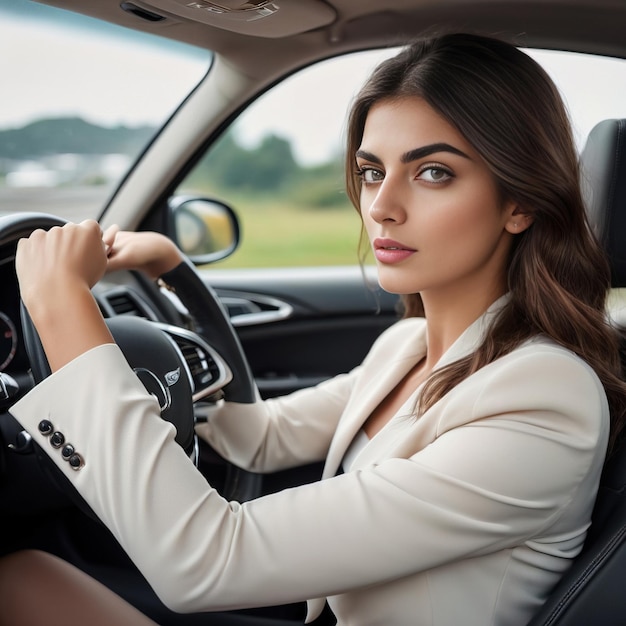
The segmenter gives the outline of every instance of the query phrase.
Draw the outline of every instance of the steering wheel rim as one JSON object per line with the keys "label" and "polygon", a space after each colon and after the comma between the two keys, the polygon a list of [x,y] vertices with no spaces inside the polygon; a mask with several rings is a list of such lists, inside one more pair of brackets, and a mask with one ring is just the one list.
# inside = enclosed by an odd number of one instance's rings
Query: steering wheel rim
{"label": "steering wheel rim", "polygon": [[[253,403],[256,399],[256,385],[244,352],[226,311],[213,290],[205,283],[189,260],[185,258],[181,264],[163,276],[164,281],[172,286],[194,320],[196,332],[214,349],[228,365],[233,375],[232,380],[222,389],[226,400],[242,403]],[[48,230],[56,226],[62,226],[68,222],[59,217],[44,213],[28,213],[0,216],[0,246],[13,245],[20,238],[29,236],[36,229]],[[51,373],[36,330],[22,304],[21,319],[26,348],[34,379],[37,384]],[[127,322],[115,321],[119,318],[110,318],[107,322],[123,353],[130,351],[133,355],[131,367],[151,369],[142,360],[138,350],[132,344],[128,334],[122,326]],[[177,430],[186,433],[190,429],[184,426],[182,416],[177,419],[172,415],[171,421],[178,426]],[[182,446],[188,447],[188,436],[181,436]],[[184,357],[180,355],[181,367],[187,366]],[[181,413],[188,413],[186,405]],[[141,324],[150,322],[142,319]]]}
{"label": "steering wheel rim", "polygon": [[[182,354],[174,342],[157,326],[144,319],[133,317],[119,316],[105,321],[114,339],[130,366],[146,389],[158,402],[161,418],[175,425],[176,431],[175,440],[194,461],[195,445],[195,423],[190,376],[187,371],[187,365]],[[37,331],[25,306],[21,303],[21,324],[25,346],[31,365],[32,376],[36,384],[50,375],[51,371]],[[106,372],[101,372],[100,376],[106,376]]]}
{"label": "steering wheel rim", "polygon": [[[131,367],[149,393],[157,400],[162,418],[174,425],[176,429],[176,440],[191,458],[195,450],[194,414],[192,397],[193,393],[185,359],[176,345],[162,330],[148,321],[141,318],[119,316],[105,320],[114,339]],[[37,331],[24,304],[20,300],[20,317],[23,339],[35,384],[39,383],[52,373]],[[37,228],[47,229],[65,224],[64,220],[53,216],[25,215],[22,220],[18,217],[10,221],[8,229],[14,239],[28,235]],[[0,221],[0,246],[7,238],[4,224]]]}
{"label": "steering wheel rim", "polygon": [[[193,318],[197,333],[218,352],[231,369],[234,378],[223,388],[226,400],[242,403],[253,403],[257,400],[254,378],[239,339],[227,313],[213,290],[204,282],[191,262],[186,257],[181,264],[163,276],[164,281],[171,285]],[[0,217],[0,248],[8,244],[14,244],[19,238],[28,236],[36,229],[48,230],[55,226],[62,226],[68,222],[59,217],[44,213],[29,212]]]}

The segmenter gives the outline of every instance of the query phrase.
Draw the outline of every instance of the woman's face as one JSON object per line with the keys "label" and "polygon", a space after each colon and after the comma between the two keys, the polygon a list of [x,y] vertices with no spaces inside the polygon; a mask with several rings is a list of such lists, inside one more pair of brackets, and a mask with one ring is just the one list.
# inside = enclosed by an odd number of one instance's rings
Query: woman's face
{"label": "woman's face", "polygon": [[360,205],[362,217],[377,263],[380,284],[387,291],[400,294],[421,293],[423,298],[430,294],[484,294],[498,297],[506,290],[505,267],[513,231],[523,230],[524,216],[515,216],[515,206],[504,204],[499,200],[494,179],[481,158],[457,130],[419,97],[380,101],[368,113],[361,144],[356,155],[357,168],[362,180]]}

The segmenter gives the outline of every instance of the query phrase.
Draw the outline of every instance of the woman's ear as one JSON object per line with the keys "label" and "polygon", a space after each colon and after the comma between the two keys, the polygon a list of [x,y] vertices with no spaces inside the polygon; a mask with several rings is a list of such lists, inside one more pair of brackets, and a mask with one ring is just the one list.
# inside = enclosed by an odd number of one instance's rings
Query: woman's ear
{"label": "woman's ear", "polygon": [[516,204],[507,209],[508,217],[505,223],[505,230],[512,234],[519,234],[526,230],[533,222],[533,217],[527,213]]}

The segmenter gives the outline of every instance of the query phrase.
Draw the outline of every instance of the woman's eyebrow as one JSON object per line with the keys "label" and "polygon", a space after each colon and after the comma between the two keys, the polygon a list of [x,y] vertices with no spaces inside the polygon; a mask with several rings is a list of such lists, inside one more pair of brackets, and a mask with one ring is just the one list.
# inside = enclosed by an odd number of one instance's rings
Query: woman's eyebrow
{"label": "woman's eyebrow", "polygon": [[413,161],[421,159],[434,153],[443,152],[448,152],[465,158],[470,159],[469,155],[449,144],[445,143],[434,143],[418,148],[409,151],[403,154],[400,159],[402,163],[409,163]]}
{"label": "woman's eyebrow", "polygon": [[382,161],[376,156],[372,153],[358,149],[355,155],[355,158],[360,158],[378,164],[382,164]]}
{"label": "woman's eyebrow", "polygon": [[[469,155],[449,144],[441,142],[427,145],[408,151],[401,156],[400,161],[406,164],[438,152],[448,152],[468,159],[472,159]],[[362,150],[357,150],[355,157],[364,159],[373,163],[382,164],[381,159],[369,152]]]}

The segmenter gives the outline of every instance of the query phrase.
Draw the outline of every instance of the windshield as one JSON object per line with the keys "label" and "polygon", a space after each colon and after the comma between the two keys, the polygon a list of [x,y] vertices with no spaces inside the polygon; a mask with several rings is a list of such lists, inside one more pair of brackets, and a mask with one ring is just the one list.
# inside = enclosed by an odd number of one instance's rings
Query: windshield
{"label": "windshield", "polygon": [[25,0],[7,0],[0,5],[0,62],[2,69],[2,105],[0,109],[0,213],[35,211],[51,213],[74,221],[99,217],[110,195],[155,134],[207,72],[212,59],[209,52]]}

